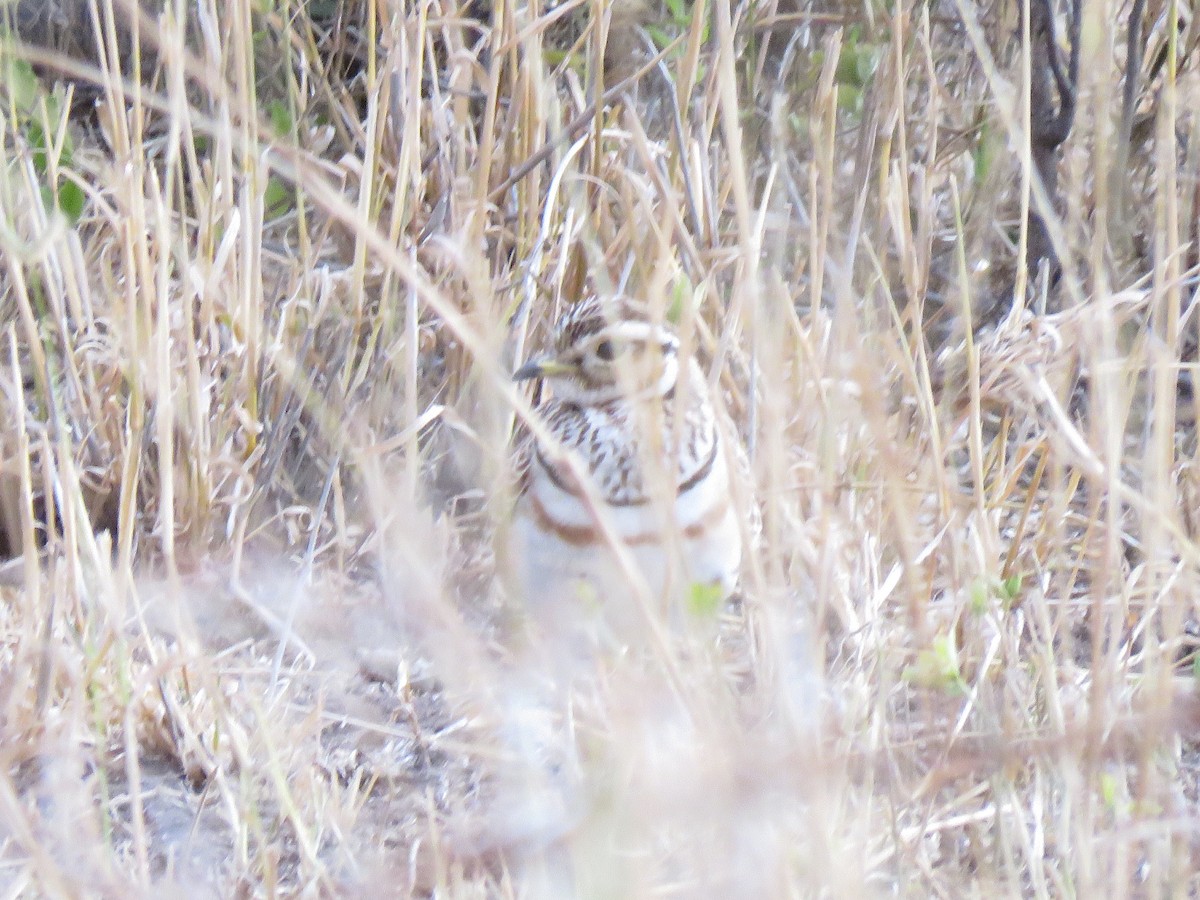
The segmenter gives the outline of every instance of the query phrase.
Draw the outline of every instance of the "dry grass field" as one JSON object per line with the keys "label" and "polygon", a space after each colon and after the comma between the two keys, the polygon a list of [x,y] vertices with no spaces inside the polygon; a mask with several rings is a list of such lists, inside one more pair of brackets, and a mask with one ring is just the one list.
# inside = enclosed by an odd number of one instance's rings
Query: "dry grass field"
{"label": "dry grass field", "polygon": [[[1196,295],[1200,202],[1200,24],[1179,0],[1085,1],[1074,42],[1070,4],[1054,9],[1052,36],[1015,0],[865,0],[861,4],[767,0],[495,0],[23,0],[0,5],[0,730],[0,896],[835,897],[1175,897],[1200,895],[1200,542]],[[644,608],[644,640],[581,652],[548,639],[494,561],[513,503],[510,438],[518,423],[538,428],[533,396],[509,377],[578,298],[617,290],[639,297],[674,321],[749,448],[763,537],[733,601]]]}

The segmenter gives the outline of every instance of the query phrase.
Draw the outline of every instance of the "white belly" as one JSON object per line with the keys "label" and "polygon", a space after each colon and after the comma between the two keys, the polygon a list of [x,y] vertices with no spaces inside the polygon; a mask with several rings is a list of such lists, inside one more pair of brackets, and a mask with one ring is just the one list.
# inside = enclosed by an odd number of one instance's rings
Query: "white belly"
{"label": "white belly", "polygon": [[[716,584],[727,594],[734,588],[741,559],[741,536],[735,509],[729,501],[726,470],[722,458],[704,483],[677,499],[665,517],[652,507],[603,507],[607,528],[596,528],[595,514],[576,498],[545,480],[531,489],[531,496],[522,497],[513,524],[512,542],[520,592],[535,610],[547,604],[580,604],[604,607],[624,605],[640,596],[637,580],[644,582],[644,598],[657,603],[685,596],[694,584]],[[547,517],[567,526],[563,535],[545,527]],[[616,551],[608,537],[616,538],[623,552]],[[580,536],[590,531],[594,539],[585,542]]]}

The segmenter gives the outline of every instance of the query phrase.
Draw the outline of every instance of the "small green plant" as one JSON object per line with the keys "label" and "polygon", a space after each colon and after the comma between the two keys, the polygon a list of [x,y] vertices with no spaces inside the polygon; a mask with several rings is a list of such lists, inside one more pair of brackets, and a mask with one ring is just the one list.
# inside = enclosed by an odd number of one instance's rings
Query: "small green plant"
{"label": "small green plant", "polygon": [[[876,71],[886,45],[861,40],[861,28],[856,25],[848,29],[843,39],[835,75],[839,109],[858,115],[862,112],[865,91]],[[826,55],[824,51],[818,50],[812,54],[809,68],[811,73],[808,82],[813,84],[825,63]]]}
{"label": "small green plant", "polygon": [[987,585],[985,581],[981,579],[977,579],[972,583],[968,589],[969,606],[973,614],[978,615],[982,615],[988,610],[989,606],[990,593]]}
{"label": "small green plant", "polygon": [[865,90],[876,70],[884,49],[882,45],[861,41],[861,31],[856,25],[849,30],[843,43],[836,72],[836,81],[838,88],[838,102],[841,109],[858,114],[862,111]]}
{"label": "small green plant", "polygon": [[[295,210],[298,202],[297,192],[293,185],[276,174],[271,174],[264,195],[264,215],[267,221],[272,221]],[[279,141],[293,143],[296,126],[291,104],[281,99],[271,100],[267,107],[267,113],[271,128]]]}
{"label": "small green plant", "polygon": [[1005,608],[1008,609],[1019,596],[1023,585],[1023,575],[1019,574],[1015,574],[1003,579],[1000,584],[1001,597],[1005,602]]}
{"label": "small green plant", "polygon": [[682,274],[673,285],[670,303],[666,311],[666,319],[677,327],[682,320],[684,309],[691,304],[695,291],[695,287],[687,276]]}
{"label": "small green plant", "polygon": [[691,585],[688,600],[688,607],[690,612],[698,617],[709,618],[715,615],[720,608],[724,598],[724,591],[721,586],[716,584],[695,583]]}
{"label": "small green plant", "polygon": [[983,182],[992,170],[995,162],[1000,157],[1004,150],[1004,141],[1003,134],[997,132],[987,117],[981,114],[979,120],[976,145],[972,155],[973,159],[973,173],[977,182]]}
{"label": "small green plant", "polygon": [[1007,612],[1019,598],[1023,584],[1023,575],[1016,574],[1002,579],[978,579],[972,583],[968,589],[969,606],[973,614],[980,615],[986,613],[991,606],[993,600],[999,600],[1002,610]]}
{"label": "small green plant", "polygon": [[77,223],[83,213],[86,197],[78,182],[63,175],[63,170],[71,168],[73,163],[74,142],[66,121],[69,114],[69,98],[66,90],[58,86],[48,95],[29,62],[6,53],[4,59],[5,86],[7,93],[7,112],[16,130],[22,134],[31,151],[34,170],[43,181],[41,191],[45,206],[60,210],[71,224]]}
{"label": "small green plant", "polygon": [[[693,5],[689,0],[665,0],[666,18],[661,22],[648,25],[646,29],[659,49],[666,47],[683,31],[688,29],[692,26],[694,10]],[[708,20],[702,26],[701,40],[706,43],[710,40],[711,24]]]}
{"label": "small green plant", "polygon": [[283,179],[276,175],[270,175],[264,194],[264,216],[267,221],[272,221],[296,209],[296,190]]}
{"label": "small green plant", "polygon": [[1100,774],[1100,791],[1102,800],[1106,808],[1111,811],[1115,812],[1117,808],[1118,790],[1117,780],[1111,772],[1105,772]]}
{"label": "small green plant", "polygon": [[268,113],[272,128],[278,137],[287,137],[292,134],[295,126],[294,118],[288,104],[281,100],[277,99],[268,104]]}
{"label": "small green plant", "polygon": [[906,682],[922,687],[942,690],[953,695],[960,695],[966,692],[967,684],[962,674],[956,645],[952,634],[936,636],[930,647],[919,651],[916,662],[903,670],[902,677]]}

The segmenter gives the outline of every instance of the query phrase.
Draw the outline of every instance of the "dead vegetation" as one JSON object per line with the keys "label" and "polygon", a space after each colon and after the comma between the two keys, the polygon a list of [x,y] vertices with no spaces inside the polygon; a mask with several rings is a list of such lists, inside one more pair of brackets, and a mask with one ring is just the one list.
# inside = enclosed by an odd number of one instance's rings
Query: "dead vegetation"
{"label": "dead vegetation", "polygon": [[[0,66],[0,686],[0,883],[8,895],[187,895],[646,896],[1181,896],[1197,890],[1200,723],[1194,686],[1198,545],[1194,304],[1200,204],[1200,74],[1191,12],[1173,4],[971,4],[485,3],[21,3],[9,6]],[[649,622],[649,646],[565,666],[532,641],[524,609],[495,586],[490,538],[508,516],[508,435],[531,409],[506,376],[562,308],[587,292],[620,288],[668,310],[692,342],[751,447],[765,539],[740,601],[717,613]]]}

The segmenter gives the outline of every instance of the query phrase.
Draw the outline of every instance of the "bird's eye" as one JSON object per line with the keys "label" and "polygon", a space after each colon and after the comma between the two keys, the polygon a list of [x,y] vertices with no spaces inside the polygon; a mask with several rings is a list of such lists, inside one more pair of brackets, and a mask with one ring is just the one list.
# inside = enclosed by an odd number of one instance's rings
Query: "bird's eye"
{"label": "bird's eye", "polygon": [[602,340],[596,347],[595,352],[598,358],[604,361],[611,361],[615,358],[616,352],[616,348],[611,340]]}

